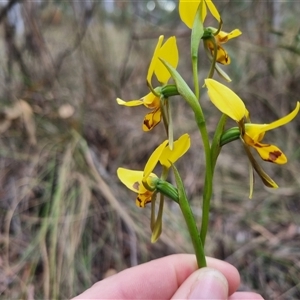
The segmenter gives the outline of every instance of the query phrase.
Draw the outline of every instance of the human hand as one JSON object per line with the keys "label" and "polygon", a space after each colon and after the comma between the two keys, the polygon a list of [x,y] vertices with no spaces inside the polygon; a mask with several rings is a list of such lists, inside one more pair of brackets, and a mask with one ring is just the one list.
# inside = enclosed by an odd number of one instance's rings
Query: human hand
{"label": "human hand", "polygon": [[85,299],[221,299],[240,300],[244,299],[253,300],[259,300],[263,299],[260,295],[252,292],[236,292],[240,282],[240,277],[237,269],[228,263],[214,258],[207,258],[207,268],[198,269],[194,255],[186,254],[176,254],[151,261],[135,267],[130,268],[96,283],[90,288],[72,300]]}

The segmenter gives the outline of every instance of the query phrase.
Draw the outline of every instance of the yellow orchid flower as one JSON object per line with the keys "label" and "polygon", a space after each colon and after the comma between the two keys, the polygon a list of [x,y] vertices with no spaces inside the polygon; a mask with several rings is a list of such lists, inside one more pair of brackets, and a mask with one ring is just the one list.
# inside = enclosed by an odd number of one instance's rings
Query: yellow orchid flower
{"label": "yellow orchid flower", "polygon": [[176,42],[176,38],[173,36],[166,40],[166,41],[163,45],[164,36],[160,36],[157,44],[150,64],[148,69],[147,78],[147,84],[151,91],[150,93],[138,100],[127,101],[127,102],[117,97],[117,104],[127,106],[129,107],[143,105],[148,108],[151,109],[151,113],[146,114],[142,127],[144,131],[149,131],[153,129],[161,120],[160,88],[153,89],[151,81],[154,73],[161,85],[166,85],[171,76],[167,69],[159,59],[162,59],[168,62],[171,66],[175,68],[177,67],[179,58],[177,45]]}
{"label": "yellow orchid flower", "polygon": [[[229,33],[228,33],[224,31],[219,31],[219,33],[214,36],[217,49],[217,54],[216,61],[221,64],[226,65],[230,64],[230,58],[227,52],[221,45],[225,43],[231,39],[235,38],[242,34],[242,32],[238,29],[234,29],[234,30]],[[214,57],[214,53],[215,49],[214,46],[214,42],[210,39],[204,39],[204,42],[205,48],[209,50],[211,57]],[[213,28],[209,28],[213,33],[218,31],[216,30],[218,29]]]}
{"label": "yellow orchid flower", "polygon": [[158,162],[167,169],[171,167],[171,163],[175,163],[180,157],[186,153],[190,146],[190,138],[188,134],[183,134],[178,140],[174,142],[173,149],[172,151],[168,146],[168,140],[166,140],[155,149],[145,166],[144,171],[139,171],[122,168],[118,168],[117,174],[122,183],[128,188],[134,192],[138,194],[136,201],[136,205],[140,207],[144,207],[147,203],[151,202],[152,197],[155,192],[155,184],[158,180],[158,176],[153,173],[153,171],[158,163]]}
{"label": "yellow orchid flower", "polygon": [[254,148],[258,153],[262,159],[266,161],[271,162],[278,164],[285,164],[287,161],[287,159],[283,152],[277,147],[274,145],[268,144],[264,144],[260,143],[264,136],[267,131],[277,128],[286,124],[292,121],[297,115],[299,111],[300,105],[298,101],[295,108],[292,112],[276,121],[269,124],[261,124],[245,123],[245,132],[243,137],[246,144]]}
{"label": "yellow orchid flower", "polygon": [[179,5],[179,12],[181,20],[191,29],[192,29],[197,10],[200,4],[201,6],[202,4],[202,13],[201,20],[203,24],[207,14],[207,7],[213,16],[219,23],[221,22],[221,18],[219,13],[217,9],[211,0],[180,0]]}
{"label": "yellow orchid flower", "polygon": [[[223,113],[227,115],[238,123],[241,135],[240,137],[245,147],[246,152],[252,166],[256,171],[266,186],[274,188],[278,187],[276,183],[263,171],[250,152],[249,147],[254,148],[262,159],[266,161],[278,164],[286,164],[287,159],[283,152],[276,146],[271,144],[265,144],[261,143],[264,136],[267,131],[271,130],[284,125],[292,121],[298,114],[300,108],[300,104],[298,101],[295,109],[291,113],[280,119],[269,124],[260,124],[246,123],[244,119],[248,119],[249,114],[243,102],[232,90],[220,83],[212,79],[205,79],[205,84],[208,90],[208,96],[216,107]],[[253,193],[250,190],[250,195]]]}

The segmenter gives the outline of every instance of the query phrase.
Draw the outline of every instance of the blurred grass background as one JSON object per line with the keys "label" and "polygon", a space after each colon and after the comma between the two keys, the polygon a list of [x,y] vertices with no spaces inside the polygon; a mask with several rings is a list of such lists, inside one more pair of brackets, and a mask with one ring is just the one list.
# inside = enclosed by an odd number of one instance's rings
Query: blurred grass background
{"label": "blurred grass background", "polygon": [[[150,206],[142,210],[134,205],[135,195],[126,189],[116,177],[116,169],[120,166],[141,170],[153,149],[165,138],[162,126],[158,126],[150,133],[142,132],[141,127],[146,108],[125,108],[117,105],[114,98],[137,99],[148,92],[145,82],[146,73],[158,35],[176,35],[181,59],[178,70],[192,86],[189,55],[189,30],[180,22],[176,3],[172,1],[38,1],[18,1],[10,0],[0,6],[1,45],[0,121],[0,291],[2,299],[64,299],[78,294],[102,278],[131,266],[173,253],[192,252],[192,246],[182,217],[176,204],[167,201],[164,215],[163,234],[156,244],[150,244]],[[280,186],[278,190],[265,189],[257,177],[253,199],[248,200],[248,161],[239,142],[232,143],[224,147],[217,164],[211,211],[211,222],[206,250],[207,254],[228,261],[237,267],[242,275],[242,290],[256,290],[268,299],[299,299],[300,249],[299,159],[300,153],[299,134],[299,117],[290,124],[266,135],[265,141],[278,145],[288,156],[289,162],[282,166],[261,163]],[[277,119],[291,111],[300,97],[300,59],[299,18],[300,8],[297,1],[215,1],[224,19],[224,31],[240,28],[244,35],[225,46],[232,58],[232,64],[224,68],[234,81],[229,85],[245,102],[251,113],[253,123],[266,123]],[[182,99],[174,97],[174,120],[176,136],[188,131],[192,139],[192,148],[178,164],[196,216],[200,218],[204,168],[202,148],[192,113]],[[202,105],[207,117],[208,129],[212,134],[220,115],[203,94]],[[208,63],[201,49],[200,75],[206,76]]]}

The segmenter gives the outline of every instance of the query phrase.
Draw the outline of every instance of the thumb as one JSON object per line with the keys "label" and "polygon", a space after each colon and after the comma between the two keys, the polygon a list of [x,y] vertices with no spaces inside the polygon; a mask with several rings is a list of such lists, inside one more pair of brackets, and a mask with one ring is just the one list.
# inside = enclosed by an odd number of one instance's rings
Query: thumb
{"label": "thumb", "polygon": [[215,269],[205,267],[198,270],[189,276],[186,280],[179,288],[173,296],[172,299],[221,299],[228,299],[228,283],[226,277],[219,271]]}

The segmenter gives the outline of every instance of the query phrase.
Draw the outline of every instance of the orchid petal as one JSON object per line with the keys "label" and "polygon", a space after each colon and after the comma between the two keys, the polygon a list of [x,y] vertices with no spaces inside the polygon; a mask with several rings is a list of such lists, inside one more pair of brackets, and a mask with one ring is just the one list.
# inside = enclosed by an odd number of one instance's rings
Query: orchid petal
{"label": "orchid petal", "polygon": [[165,148],[161,155],[159,160],[161,164],[167,168],[171,168],[171,163],[175,163],[181,156],[185,154],[190,147],[190,138],[188,134],[184,134],[176,141],[175,141],[173,146],[173,150],[172,150],[168,147]]}
{"label": "orchid petal", "polygon": [[269,144],[255,143],[252,147],[257,151],[262,159],[266,161],[278,164],[285,164],[287,161],[287,159],[283,152],[277,147],[274,145]]}
{"label": "orchid petal", "polygon": [[[247,144],[241,139],[243,143],[246,153],[252,166],[255,170],[261,179],[265,186],[272,188],[278,188],[278,186],[265,172],[260,166],[255,159],[252,154]],[[250,191],[250,195],[252,195],[252,191]]]}
{"label": "orchid petal", "polygon": [[147,178],[154,169],[157,164],[164,149],[168,143],[168,140],[166,140],[156,148],[148,160],[145,166],[143,176],[145,178]]}
{"label": "orchid petal", "polygon": [[143,102],[143,103],[147,108],[152,109],[159,108],[160,106],[160,101],[159,97],[158,97],[151,92],[145,96],[141,99]]}
{"label": "orchid petal", "polygon": [[151,202],[152,196],[154,192],[148,191],[142,194],[138,194],[138,195],[136,199],[136,204],[139,208],[140,207],[144,208],[147,203]]}
{"label": "orchid petal", "polygon": [[221,18],[219,13],[217,9],[211,0],[180,0],[179,5],[179,12],[181,20],[191,29],[192,29],[197,10],[199,5],[202,5],[202,14],[201,19],[202,23],[203,23],[207,15],[207,6],[209,10],[209,11],[218,22],[221,22]]}
{"label": "orchid petal", "polygon": [[143,175],[143,171],[139,171],[131,170],[123,168],[118,168],[117,170],[117,174],[120,180],[126,187],[134,192],[138,193],[142,193],[146,191],[146,190],[142,184]]}
{"label": "orchid petal", "polygon": [[224,85],[212,79],[205,79],[205,84],[208,90],[208,94],[210,99],[217,108],[223,113],[227,115],[234,120],[238,122],[242,120],[246,113],[246,109],[244,104],[242,100],[230,89]]}
{"label": "orchid petal", "polygon": [[152,130],[161,120],[161,111],[159,107],[158,108],[154,110],[147,114],[146,115],[144,118],[144,121],[142,127],[143,131],[147,131],[145,132]]}
{"label": "orchid petal", "polygon": [[265,132],[276,128],[284,125],[292,121],[297,115],[299,111],[300,107],[300,102],[297,102],[295,109],[289,114],[284,117],[280,118],[280,119],[269,124],[247,124],[247,134],[251,135],[252,137],[254,131],[256,135],[257,135],[263,132]]}
{"label": "orchid petal", "polygon": [[261,141],[266,131],[268,131],[284,125],[290,122],[295,118],[299,111],[300,107],[300,103],[298,101],[296,107],[290,114],[280,119],[269,124],[262,124],[246,123],[245,126],[245,130],[247,135],[256,142],[257,142]]}
{"label": "orchid petal", "polygon": [[119,98],[116,99],[118,104],[121,105],[130,107],[135,106],[143,105],[144,104],[142,100],[135,100],[127,101],[127,102]]}
{"label": "orchid petal", "polygon": [[163,42],[164,37],[165,36],[161,35],[158,40],[151,62],[148,69],[147,78],[147,82],[149,86],[153,86],[151,84],[151,79],[152,77],[158,61],[159,48],[160,49]]}
{"label": "orchid petal", "polygon": [[162,63],[159,58],[161,58],[167,61],[175,68],[177,67],[179,58],[177,45],[175,36],[171,37],[163,44],[164,37],[165,36],[161,35],[158,40],[151,62],[148,69],[147,78],[147,83],[149,87],[152,87],[151,80],[154,72],[160,84],[161,83],[165,85],[171,76],[167,69]]}
{"label": "orchid petal", "polygon": [[217,21],[220,22],[221,20],[220,14],[219,13],[217,9],[211,0],[204,0],[206,4],[207,5],[210,12]]}
{"label": "orchid petal", "polygon": [[[217,48],[217,56],[216,61],[221,64],[226,65],[230,64],[231,61],[229,56],[227,52],[223,47],[219,46]],[[213,49],[212,51],[212,56],[213,54]]]}
{"label": "orchid petal", "polygon": [[[168,39],[161,47],[158,51],[158,55],[157,57],[162,59],[168,62],[172,67],[176,68],[178,64],[179,57],[178,50],[176,42],[176,38],[173,36]],[[154,69],[154,72],[157,78],[160,83],[165,84],[167,83],[171,76],[171,75],[163,63],[158,59]]]}
{"label": "orchid petal", "polygon": [[[225,49],[221,46],[218,43],[217,48],[217,54],[216,61],[221,64],[226,65],[230,64],[231,61],[229,56]],[[213,59],[214,55],[214,45],[212,41],[210,40],[206,40],[208,41],[205,41],[206,46],[208,47],[210,52],[212,56]]]}
{"label": "orchid petal", "polygon": [[233,38],[235,38],[241,35],[242,33],[239,29],[235,29],[229,33],[224,31],[220,31],[216,37],[218,42],[222,44],[222,43],[226,43],[229,40]]}
{"label": "orchid petal", "polygon": [[[186,25],[188,27],[191,29],[192,29],[194,21],[195,16],[199,5],[200,4],[200,0],[180,0],[179,5],[179,14],[181,19]],[[205,10],[206,12],[206,7]]]}
{"label": "orchid petal", "polygon": [[235,38],[241,35],[242,33],[239,29],[235,29],[229,33],[228,34],[228,40],[233,39],[231,38]]}

